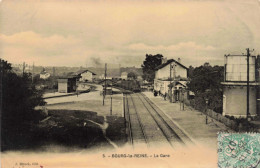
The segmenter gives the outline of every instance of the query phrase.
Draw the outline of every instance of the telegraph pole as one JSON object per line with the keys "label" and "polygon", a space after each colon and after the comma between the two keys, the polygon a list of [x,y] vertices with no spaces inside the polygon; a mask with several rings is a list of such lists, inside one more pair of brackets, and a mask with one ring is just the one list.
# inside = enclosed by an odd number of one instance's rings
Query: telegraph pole
{"label": "telegraph pole", "polygon": [[[249,111],[250,110],[249,107],[249,93],[250,95],[249,90],[249,62],[250,52],[249,48],[245,49],[247,50],[247,111],[246,116],[247,120],[250,114]],[[254,50],[255,49],[251,50],[254,51]]]}
{"label": "telegraph pole", "polygon": [[104,105],[104,101],[106,93],[106,77],[107,73],[106,75],[107,71],[107,64],[105,62],[105,82],[103,90],[103,107]]}
{"label": "telegraph pole", "polygon": [[107,75],[107,64],[105,62],[105,94],[106,96],[106,91],[107,83],[106,79]]}
{"label": "telegraph pole", "polygon": [[249,48],[245,49],[247,50],[247,111],[246,116],[248,119],[249,111],[249,59],[250,53]]}
{"label": "telegraph pole", "polygon": [[176,63],[174,61],[173,66],[173,79],[177,78],[176,77]]}
{"label": "telegraph pole", "polygon": [[173,96],[172,91],[172,85],[171,87],[172,83],[172,64],[170,64],[170,87],[171,85],[170,90],[171,88],[170,93],[170,102],[172,102],[172,94]]}
{"label": "telegraph pole", "polygon": [[113,93],[112,88],[113,82],[111,82],[111,97],[110,95],[111,100],[110,113],[111,117],[112,115],[112,95]]}
{"label": "telegraph pole", "polygon": [[[175,62],[173,62],[173,67],[172,65],[173,71],[173,89],[175,86],[176,74],[176,70],[175,66],[176,66]],[[176,98],[174,94],[174,90],[172,96],[173,94],[172,98],[174,95],[174,99],[175,101],[174,102],[176,102]],[[171,101],[173,102],[173,100]]]}

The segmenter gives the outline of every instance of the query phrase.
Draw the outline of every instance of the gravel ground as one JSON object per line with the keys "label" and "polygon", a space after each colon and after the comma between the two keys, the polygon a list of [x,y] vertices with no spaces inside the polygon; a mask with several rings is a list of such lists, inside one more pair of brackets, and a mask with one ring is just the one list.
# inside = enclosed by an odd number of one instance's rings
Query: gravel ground
{"label": "gravel ground", "polygon": [[180,104],[178,103],[171,103],[168,101],[163,100],[163,98],[159,96],[155,97],[152,92],[145,92],[143,93],[158,106],[162,110],[183,130],[193,139],[198,143],[213,149],[217,149],[217,133],[220,132],[233,132],[232,130],[227,127],[223,124],[215,120],[211,120],[211,118],[208,119],[208,124],[205,124],[205,122],[206,116],[200,112],[189,107],[185,106],[185,110],[180,110]]}

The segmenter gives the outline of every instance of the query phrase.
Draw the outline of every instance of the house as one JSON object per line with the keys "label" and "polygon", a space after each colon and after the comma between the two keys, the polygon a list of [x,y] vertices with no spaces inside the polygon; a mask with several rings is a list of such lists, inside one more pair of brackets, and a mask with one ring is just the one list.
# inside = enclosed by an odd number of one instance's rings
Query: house
{"label": "house", "polygon": [[61,93],[66,93],[75,92],[77,88],[76,85],[77,77],[75,76],[68,76],[66,77],[62,77],[58,79],[58,92]]}
{"label": "house", "polygon": [[172,100],[176,101],[179,99],[178,97],[180,90],[180,88],[186,88],[186,83],[180,81],[187,81],[188,73],[188,68],[182,64],[180,63],[180,59],[176,60],[172,59],[167,60],[167,58],[163,58],[162,63],[162,64],[157,67],[156,67],[154,83],[154,91],[164,96],[168,96],[171,102]]}
{"label": "house", "polygon": [[79,81],[82,82],[88,82],[86,81],[90,82],[93,82],[93,76],[96,75],[96,74],[88,70],[80,70],[76,72],[75,71],[74,75],[79,77]]}
{"label": "house", "polygon": [[[260,93],[259,84],[259,75],[260,65],[259,67],[260,56],[256,57],[257,56],[249,56],[249,88],[247,88],[247,57],[244,55],[236,56],[238,55],[225,55],[224,76],[224,82],[220,83],[223,85],[223,115],[232,116],[237,118],[242,117],[246,118],[247,117],[254,117],[259,115],[259,105],[257,99],[259,99]],[[249,93],[248,97],[249,99],[249,103],[247,103],[247,89],[249,89]]]}
{"label": "house", "polygon": [[127,80],[127,77],[128,73],[126,72],[122,72],[121,75],[121,79]]}
{"label": "house", "polygon": [[188,76],[188,68],[184,66],[184,65],[179,62],[178,61],[180,61],[180,58],[177,62],[176,60],[172,59],[169,60],[163,59],[162,64],[157,67],[156,67],[155,71],[156,69],[155,75],[155,79],[168,80],[170,78],[174,79],[177,78],[181,77],[182,78],[187,78]]}
{"label": "house", "polygon": [[49,73],[44,70],[44,72],[43,70],[40,74],[40,79],[44,79],[44,80],[49,78],[50,77],[50,73]]}

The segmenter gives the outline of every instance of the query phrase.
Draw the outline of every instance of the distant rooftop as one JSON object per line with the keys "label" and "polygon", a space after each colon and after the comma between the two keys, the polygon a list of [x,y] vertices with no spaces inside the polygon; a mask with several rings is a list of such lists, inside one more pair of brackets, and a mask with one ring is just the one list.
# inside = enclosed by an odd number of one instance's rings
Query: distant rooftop
{"label": "distant rooftop", "polygon": [[158,70],[164,67],[173,62],[174,62],[184,68],[188,70],[188,68],[182,64],[177,61],[173,59],[169,59],[168,61],[167,59],[167,62],[156,67],[155,70]]}
{"label": "distant rooftop", "polygon": [[78,75],[79,75],[83,73],[88,72],[92,73],[93,75],[97,75],[96,74],[89,70],[85,69],[81,70],[79,70],[73,74]]}

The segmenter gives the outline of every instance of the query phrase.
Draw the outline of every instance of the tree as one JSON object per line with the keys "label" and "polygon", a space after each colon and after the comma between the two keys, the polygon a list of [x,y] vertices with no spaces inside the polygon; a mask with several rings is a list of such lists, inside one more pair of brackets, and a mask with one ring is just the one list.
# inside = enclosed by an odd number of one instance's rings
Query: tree
{"label": "tree", "polygon": [[194,67],[191,65],[190,64],[188,71],[188,77],[194,76],[193,75]]}
{"label": "tree", "polygon": [[151,82],[154,80],[155,76],[155,68],[160,65],[161,65],[162,61],[163,55],[159,54],[154,55],[148,54],[150,55],[146,54],[146,57],[141,66],[143,71],[143,79],[148,81]]}
{"label": "tree", "polygon": [[137,79],[137,75],[133,72],[130,72],[127,74],[127,78],[130,79]]}
{"label": "tree", "polygon": [[224,79],[224,67],[222,66],[214,66],[212,67],[209,63],[205,63],[203,66],[197,67],[193,69],[189,76],[191,81],[188,85],[189,89],[195,93],[195,101],[197,105],[198,106],[205,107],[205,98],[209,99],[209,105],[208,107],[213,110],[220,113],[222,112],[222,87],[221,83]]}
{"label": "tree", "polygon": [[39,113],[33,109],[38,105],[42,105],[45,103],[42,97],[42,92],[36,89],[31,79],[31,74],[25,73],[21,76],[19,76],[12,71],[11,64],[4,60],[0,59],[1,73],[2,78],[0,83],[1,85],[1,120],[2,124],[1,130],[3,139],[2,140],[1,146],[5,148],[6,145],[14,143],[20,140],[13,136],[13,134],[20,134],[25,131],[29,132],[29,125],[38,121]]}

